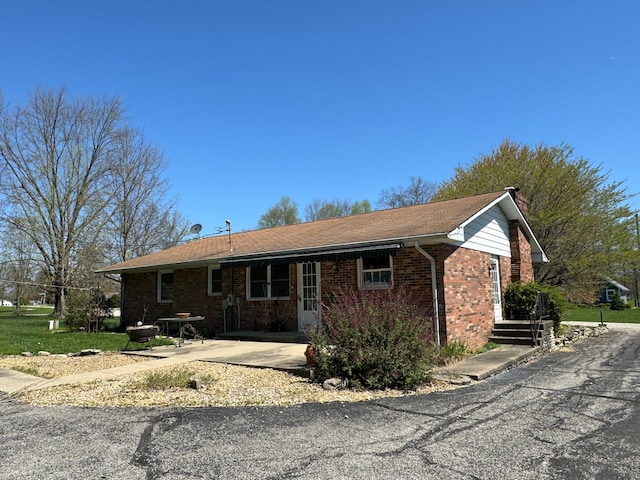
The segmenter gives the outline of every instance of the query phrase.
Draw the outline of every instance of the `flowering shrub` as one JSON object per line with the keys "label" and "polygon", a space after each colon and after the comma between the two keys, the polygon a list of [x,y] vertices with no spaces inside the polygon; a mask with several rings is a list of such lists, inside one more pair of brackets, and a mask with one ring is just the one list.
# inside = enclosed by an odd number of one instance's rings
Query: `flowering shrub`
{"label": "flowering shrub", "polygon": [[391,290],[375,290],[353,291],[338,295],[330,305],[324,305],[322,313],[322,327],[318,333],[311,334],[312,343],[318,347],[319,358],[314,377],[321,381],[333,377],[347,378],[353,386],[371,389],[397,388],[411,389],[430,380],[432,364],[429,348],[433,342],[431,319],[410,293],[403,289]]}

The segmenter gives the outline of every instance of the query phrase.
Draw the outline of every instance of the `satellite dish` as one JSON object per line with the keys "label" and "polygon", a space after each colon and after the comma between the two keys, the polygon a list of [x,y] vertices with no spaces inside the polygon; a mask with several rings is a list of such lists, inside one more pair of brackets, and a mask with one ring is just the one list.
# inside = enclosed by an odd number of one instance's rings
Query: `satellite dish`
{"label": "satellite dish", "polygon": [[202,225],[200,224],[194,224],[190,229],[190,233],[197,235],[199,234],[202,229]]}

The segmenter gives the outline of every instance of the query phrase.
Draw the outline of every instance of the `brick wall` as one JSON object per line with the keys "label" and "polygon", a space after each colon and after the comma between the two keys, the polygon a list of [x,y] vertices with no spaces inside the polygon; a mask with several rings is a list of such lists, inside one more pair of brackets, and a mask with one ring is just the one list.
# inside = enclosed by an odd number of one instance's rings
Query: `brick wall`
{"label": "brick wall", "polygon": [[490,269],[491,261],[491,254],[446,245],[443,250],[445,274],[443,280],[446,309],[446,342],[459,341],[475,348],[482,347],[486,342],[492,330],[494,321],[494,312],[492,282]]}
{"label": "brick wall", "polygon": [[[158,318],[172,316],[181,311],[207,317],[201,328],[209,335],[222,332],[224,328],[222,302],[228,292],[233,291],[237,303],[226,311],[227,331],[242,330],[268,330],[274,321],[282,322],[287,331],[297,331],[297,267],[293,263],[289,268],[291,294],[288,299],[247,301],[246,296],[246,268],[222,270],[222,296],[208,296],[208,268],[174,269],[174,301],[170,303],[157,303],[157,272],[124,274],[123,308],[122,312],[124,323],[130,325],[142,319],[143,309],[147,308],[146,321],[154,321]],[[441,342],[458,340],[475,347],[481,347],[488,339],[494,320],[491,278],[489,268],[491,258],[489,254],[445,245],[423,247],[436,260]],[[403,286],[414,293],[423,308],[432,314],[433,306],[430,261],[413,247],[409,246],[399,250],[393,261],[394,284]],[[357,288],[357,264],[356,259],[321,263],[321,296],[323,302],[329,303],[333,297],[341,292]],[[501,277],[503,290],[509,280],[511,263],[509,258],[500,258]]]}

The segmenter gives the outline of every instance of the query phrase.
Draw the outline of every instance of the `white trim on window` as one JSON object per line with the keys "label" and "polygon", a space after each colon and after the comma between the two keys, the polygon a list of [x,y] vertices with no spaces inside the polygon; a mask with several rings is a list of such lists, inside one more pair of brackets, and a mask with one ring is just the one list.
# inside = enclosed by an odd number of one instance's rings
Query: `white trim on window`
{"label": "white trim on window", "polygon": [[[222,271],[220,265],[208,266],[208,286],[207,290],[209,296],[222,296],[222,277],[221,275]],[[212,272],[216,271],[220,278],[214,283]],[[219,289],[214,290],[214,287],[216,287]]]}
{"label": "white trim on window", "polygon": [[617,290],[612,288],[608,288],[607,290],[606,288],[606,300],[607,302],[611,302],[615,296]]}
{"label": "white trim on window", "polygon": [[[391,255],[385,257],[374,257],[371,259],[358,258],[357,262],[358,278],[358,289],[393,289],[393,259]],[[375,265],[366,265],[368,260]],[[388,264],[383,263],[385,259],[388,259]]]}
{"label": "white trim on window", "polygon": [[[173,303],[173,286],[174,288],[173,270],[162,270],[158,271],[157,278],[157,299],[158,303]],[[163,278],[167,278],[167,280],[163,281]]]}

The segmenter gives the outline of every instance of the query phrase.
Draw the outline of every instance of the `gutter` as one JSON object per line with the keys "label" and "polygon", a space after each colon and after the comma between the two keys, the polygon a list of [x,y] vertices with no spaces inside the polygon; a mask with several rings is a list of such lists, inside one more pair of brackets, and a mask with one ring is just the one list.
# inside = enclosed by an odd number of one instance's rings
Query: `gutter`
{"label": "gutter", "polygon": [[435,259],[422,248],[420,246],[417,240],[414,245],[417,251],[430,261],[431,269],[432,295],[433,300],[434,318],[434,326],[436,343],[439,347],[440,345],[439,311],[438,302],[436,267]]}

